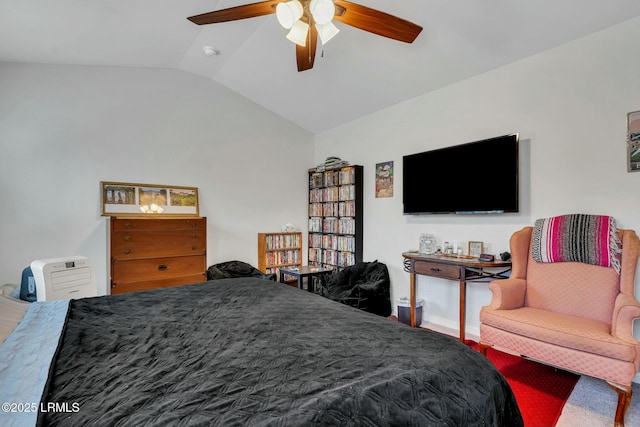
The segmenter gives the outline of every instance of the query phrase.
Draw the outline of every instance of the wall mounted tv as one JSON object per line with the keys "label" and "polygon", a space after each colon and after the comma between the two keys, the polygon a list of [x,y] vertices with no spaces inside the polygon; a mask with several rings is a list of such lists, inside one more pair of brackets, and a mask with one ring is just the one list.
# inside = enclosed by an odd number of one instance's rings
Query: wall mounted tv
{"label": "wall mounted tv", "polygon": [[518,174],[519,154],[519,135],[515,133],[489,139],[403,156],[403,214],[438,214],[447,213],[466,214],[518,212],[519,206],[518,199],[519,179]]}

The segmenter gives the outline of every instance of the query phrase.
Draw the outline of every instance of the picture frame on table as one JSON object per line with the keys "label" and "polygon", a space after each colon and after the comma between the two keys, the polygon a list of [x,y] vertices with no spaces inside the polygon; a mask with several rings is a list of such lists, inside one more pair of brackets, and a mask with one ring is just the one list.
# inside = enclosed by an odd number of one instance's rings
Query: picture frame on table
{"label": "picture frame on table", "polygon": [[146,216],[150,215],[166,217],[199,217],[199,210],[198,191],[197,187],[189,187],[165,185],[112,182],[100,181],[101,216]]}
{"label": "picture frame on table", "polygon": [[469,241],[468,244],[468,254],[469,256],[478,257],[483,253],[483,242],[481,241]]}

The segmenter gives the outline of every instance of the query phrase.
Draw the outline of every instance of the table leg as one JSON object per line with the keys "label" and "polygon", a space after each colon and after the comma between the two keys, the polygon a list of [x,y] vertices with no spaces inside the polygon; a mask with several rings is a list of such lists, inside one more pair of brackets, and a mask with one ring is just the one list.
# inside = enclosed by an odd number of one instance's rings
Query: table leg
{"label": "table leg", "polygon": [[460,287],[459,294],[460,292],[459,311],[459,318],[460,340],[463,343],[465,339],[465,328],[466,306],[466,282],[464,279],[460,281]]}
{"label": "table leg", "polygon": [[416,277],[415,273],[411,273],[410,276],[410,327],[416,327],[415,321],[416,321],[415,317],[416,299]]}

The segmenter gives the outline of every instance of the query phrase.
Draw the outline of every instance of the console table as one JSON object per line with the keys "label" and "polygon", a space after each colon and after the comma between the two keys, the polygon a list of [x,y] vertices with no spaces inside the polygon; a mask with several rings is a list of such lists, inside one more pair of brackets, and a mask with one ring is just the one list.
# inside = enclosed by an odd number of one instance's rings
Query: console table
{"label": "console table", "polygon": [[[498,260],[488,262],[480,261],[476,258],[451,255],[428,255],[415,252],[403,252],[405,271],[410,272],[410,325],[415,328],[416,282],[416,274],[459,281],[459,319],[460,341],[463,342],[465,338],[466,286],[467,281],[474,281],[487,282],[497,279],[504,279],[508,277],[507,273],[511,271],[511,262]],[[491,267],[492,271],[484,270]]]}

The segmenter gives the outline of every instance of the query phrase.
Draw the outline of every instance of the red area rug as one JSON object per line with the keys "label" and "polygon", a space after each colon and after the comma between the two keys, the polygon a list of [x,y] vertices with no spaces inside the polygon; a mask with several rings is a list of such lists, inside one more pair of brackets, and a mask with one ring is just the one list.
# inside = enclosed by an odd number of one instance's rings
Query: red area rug
{"label": "red area rug", "polygon": [[[491,348],[487,350],[487,358],[493,363],[506,379],[512,388],[525,423],[525,427],[554,427],[566,402],[579,378],[578,375],[539,363],[495,350]],[[466,344],[477,350],[478,344],[467,340]]]}
{"label": "red area rug", "polygon": [[[505,377],[513,391],[525,423],[525,427],[554,427],[560,416],[564,405],[571,394],[580,376],[575,374],[490,348],[487,352],[487,357]],[[478,343],[468,340],[464,343],[478,351]],[[393,320],[398,321],[397,316],[388,316]]]}

